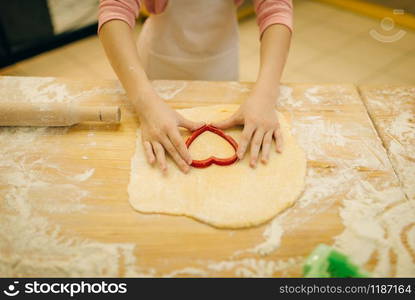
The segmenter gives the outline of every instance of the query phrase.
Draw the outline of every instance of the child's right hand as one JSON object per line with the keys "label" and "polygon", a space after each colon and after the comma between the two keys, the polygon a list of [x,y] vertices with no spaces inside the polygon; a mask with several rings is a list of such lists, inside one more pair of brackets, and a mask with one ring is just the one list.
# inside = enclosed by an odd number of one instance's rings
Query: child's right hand
{"label": "child's right hand", "polygon": [[179,131],[179,127],[183,127],[191,131],[193,131],[203,126],[204,122],[193,122],[186,119],[167,105],[156,93],[153,94],[137,109],[140,120],[140,124],[142,132],[142,141],[147,161],[151,164],[157,163],[159,167],[163,172],[167,172],[167,166],[165,152],[166,149],[177,165],[183,172],[187,173],[190,169],[189,165],[191,164],[192,160],[190,153]]}

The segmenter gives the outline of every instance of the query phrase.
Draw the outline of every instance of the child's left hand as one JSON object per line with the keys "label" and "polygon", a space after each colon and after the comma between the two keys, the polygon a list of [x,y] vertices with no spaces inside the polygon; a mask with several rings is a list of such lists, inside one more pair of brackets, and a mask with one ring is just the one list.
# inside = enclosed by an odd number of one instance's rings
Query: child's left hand
{"label": "child's left hand", "polygon": [[226,129],[238,125],[244,125],[242,135],[237,152],[238,158],[242,160],[250,143],[250,163],[251,167],[255,167],[258,160],[260,149],[262,150],[261,155],[261,162],[266,163],[269,159],[271,144],[274,139],[276,143],[276,152],[282,152],[282,137],[277,114],[275,109],[275,105],[277,97],[254,89],[252,93],[240,107],[236,113],[226,120],[214,123],[212,125],[222,129]]}

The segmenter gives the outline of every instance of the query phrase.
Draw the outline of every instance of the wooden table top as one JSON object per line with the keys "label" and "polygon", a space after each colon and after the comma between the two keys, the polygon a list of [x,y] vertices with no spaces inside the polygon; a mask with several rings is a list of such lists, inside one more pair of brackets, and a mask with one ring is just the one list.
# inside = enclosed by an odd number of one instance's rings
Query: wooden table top
{"label": "wooden table top", "polygon": [[[415,276],[415,270],[406,262],[411,261],[411,238],[396,239],[394,234],[408,229],[407,215],[396,224],[395,209],[407,208],[408,213],[412,212],[388,157],[355,86],[347,84],[287,84],[282,87],[279,108],[292,124],[292,131],[305,151],[308,162],[305,191],[295,205],[265,225],[243,230],[219,230],[189,218],[154,214],[140,214],[129,206],[127,189],[130,171],[130,161],[135,149],[135,132],[139,125],[132,108],[118,83],[113,81],[73,81],[65,79],[17,77],[0,77],[0,100],[47,102],[78,101],[83,105],[121,105],[122,121],[120,125],[82,124],[67,128],[0,128],[0,213],[0,275],[5,276],[258,276],[301,276],[302,262],[319,243],[333,245],[370,271],[379,276]],[[252,83],[225,82],[155,81],[153,85],[158,93],[174,108],[182,108],[223,103],[241,103],[249,94]]]}

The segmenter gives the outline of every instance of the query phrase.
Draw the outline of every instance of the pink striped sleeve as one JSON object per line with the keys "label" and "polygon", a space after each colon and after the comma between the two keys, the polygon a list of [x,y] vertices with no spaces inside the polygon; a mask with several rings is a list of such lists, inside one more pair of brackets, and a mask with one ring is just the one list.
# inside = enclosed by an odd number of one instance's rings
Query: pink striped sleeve
{"label": "pink striped sleeve", "polygon": [[267,27],[273,24],[281,24],[287,26],[292,32],[293,28],[293,9],[292,0],[254,0],[254,5],[255,11],[257,15],[257,22],[259,27],[260,35],[261,36]]}
{"label": "pink striped sleeve", "polygon": [[98,33],[101,28],[103,24],[109,21],[114,19],[121,20],[125,22],[132,28],[135,26],[135,22],[139,14],[141,4],[141,0],[100,0],[98,16]]}

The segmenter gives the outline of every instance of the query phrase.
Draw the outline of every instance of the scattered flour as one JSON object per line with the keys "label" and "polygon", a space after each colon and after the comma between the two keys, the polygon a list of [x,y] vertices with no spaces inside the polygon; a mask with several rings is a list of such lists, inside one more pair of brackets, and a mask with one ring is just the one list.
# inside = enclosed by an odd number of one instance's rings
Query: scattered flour
{"label": "scattered flour", "polygon": [[[364,181],[359,181],[355,186],[347,195],[340,213],[342,219],[345,226],[344,232],[335,238],[335,245],[345,253],[351,255],[356,263],[365,264],[376,252],[378,261],[373,272],[375,276],[380,276],[385,277],[393,275],[398,276],[413,276],[415,273],[415,266],[410,255],[410,251],[407,246],[403,244],[401,237],[402,232],[406,226],[415,220],[415,207],[410,202],[406,201],[402,190],[398,187],[391,187],[383,190],[379,190],[369,183]],[[391,250],[397,255],[396,270],[395,274],[391,274],[392,265],[390,254]]]}
{"label": "scattered flour", "polygon": [[380,133],[384,138],[386,147],[393,166],[402,184],[402,187],[408,199],[414,202],[415,198],[415,88],[411,87],[386,87],[383,89],[364,89],[363,91],[369,112],[372,116],[372,119],[376,119],[376,126]]}
{"label": "scattered flour", "polygon": [[293,90],[294,89],[288,86],[282,85],[280,87],[280,92],[279,97],[277,101],[277,105],[288,106],[289,106],[293,108],[301,106],[301,103],[294,101],[293,94],[292,96]]}
{"label": "scattered flour", "polygon": [[318,96],[318,94],[321,89],[321,87],[317,86],[307,89],[306,91],[304,94],[304,95],[311,103],[316,104],[320,103],[322,100],[322,98]]}
{"label": "scattered flour", "polygon": [[238,92],[246,93],[251,91],[251,89],[244,85],[239,82],[235,81],[230,81],[232,82],[227,83],[227,85]]}
{"label": "scattered flour", "polygon": [[[0,219],[0,274],[4,277],[28,276],[41,277],[86,277],[149,276],[154,276],[154,270],[142,270],[137,266],[134,252],[135,244],[107,244],[79,237],[73,231],[69,234],[46,216],[71,212],[83,212],[87,207],[81,201],[89,194],[71,181],[86,181],[94,174],[94,168],[79,174],[66,174],[60,167],[50,160],[48,155],[59,153],[59,144],[52,145],[43,143],[45,138],[66,134],[66,128],[25,128],[3,127],[0,131],[0,208],[2,215]],[[119,92],[110,90],[105,91],[96,89],[74,96],[70,94],[64,84],[56,84],[54,78],[26,78],[0,77],[0,96],[7,86],[8,90],[15,89],[16,100],[48,103],[67,101],[86,95]],[[55,171],[52,175],[42,171]],[[124,274],[119,273],[122,268]]]}
{"label": "scattered flour", "polygon": [[[250,251],[262,255],[268,255],[276,251],[279,247],[282,236],[333,205],[337,201],[343,198],[340,214],[344,227],[343,232],[335,238],[334,246],[360,264],[364,265],[376,256],[375,267],[372,271],[375,276],[415,276],[415,236],[415,203],[406,198],[397,180],[391,182],[379,181],[378,176],[385,174],[394,175],[387,155],[379,140],[373,142],[363,141],[361,137],[370,136],[372,129],[355,124],[346,128],[338,124],[334,124],[320,116],[308,116],[292,114],[293,122],[292,131],[305,151],[309,162],[321,162],[309,166],[306,177],[306,187],[303,194],[293,207],[275,218],[264,230],[264,242],[251,249],[236,252],[234,257]],[[413,137],[414,130],[411,115],[403,112],[390,127],[395,136]],[[392,157],[392,162],[396,159],[402,160],[398,163],[410,178],[415,178],[415,168],[403,158],[405,149],[396,140],[392,140],[390,152],[401,154],[396,158]],[[281,89],[280,105],[295,109],[302,105],[302,99],[294,99],[291,88],[286,87]],[[325,103],[326,99],[315,96],[319,93],[319,87],[305,90],[308,105]],[[341,149],[347,146],[348,151],[353,152],[336,158],[329,154],[333,146]],[[307,210],[307,215],[296,216],[296,212]],[[367,177],[367,171],[373,172],[373,177]],[[415,184],[411,184],[411,191],[407,192],[411,195]]]}
{"label": "scattered flour", "polygon": [[208,276],[223,276],[223,272],[231,273],[239,277],[272,277],[279,273],[283,276],[287,276],[287,271],[292,268],[301,266],[303,262],[303,258],[299,257],[300,258],[290,258],[286,260],[278,260],[280,261],[262,259],[248,258],[237,260],[211,261],[199,261],[200,267],[189,267],[173,271],[163,277],[191,276],[203,277]]}
{"label": "scattered flour", "polygon": [[409,111],[405,111],[405,112],[400,113],[394,120],[390,126],[386,129],[388,133],[392,134],[395,137],[400,140],[406,140],[410,138],[414,139],[415,125],[415,115]]}
{"label": "scattered flour", "polygon": [[332,86],[321,86],[317,85],[305,89],[302,95],[293,96],[293,90],[290,86],[282,85],[280,88],[280,95],[277,102],[280,107],[285,108],[289,110],[306,111],[310,105],[333,106],[333,105],[348,104],[358,101],[360,101],[356,94],[352,93],[350,89],[347,89],[343,86],[334,85]]}
{"label": "scattered flour", "polygon": [[[410,156],[404,146],[400,143],[395,140],[391,140],[389,144],[389,149],[392,162],[394,166],[397,171],[403,185],[403,188],[408,198],[414,200],[415,198],[415,152]],[[412,158],[408,162],[408,157]]]}
{"label": "scattered flour", "polygon": [[[47,177],[37,170],[48,164],[47,152],[42,147],[41,137],[53,134],[64,134],[65,131],[48,128],[0,128],[0,151],[1,155],[0,166],[1,172],[0,185],[5,187],[0,193],[2,200],[0,206],[2,213],[0,220],[0,274],[7,277],[26,276],[65,276],[63,277],[119,276],[120,261],[123,256],[124,267],[131,275],[140,276],[147,276],[147,272],[139,272],[135,266],[134,245],[128,244],[107,244],[85,239],[78,238],[73,232],[69,239],[59,226],[48,220],[43,213],[56,214],[84,211],[86,207],[81,201],[88,193],[74,184],[66,183],[49,182]],[[93,168],[83,173],[72,176],[80,180],[86,180],[93,174]],[[31,160],[39,155],[42,159]]]}
{"label": "scattered flour", "polygon": [[189,267],[181,269],[177,270],[176,270],[170,273],[164,275],[162,276],[166,278],[177,277],[181,275],[194,276],[200,276],[200,277],[209,275],[206,271],[201,269]]}
{"label": "scattered flour", "polygon": [[265,230],[263,234],[264,238],[264,242],[256,246],[252,249],[251,248],[250,252],[257,253],[261,255],[267,255],[273,252],[279,247],[281,238],[283,231],[282,227],[278,222],[274,221],[265,229]]}
{"label": "scattered flour", "polygon": [[160,97],[166,100],[168,100],[172,99],[183,90],[185,89],[187,85],[186,82],[181,81],[173,82],[159,81],[157,80],[152,82],[153,87],[157,93]]}
{"label": "scattered flour", "polygon": [[100,94],[123,94],[125,93],[120,84],[113,88],[93,88],[89,90],[80,92],[72,92],[65,83],[59,83],[54,77],[20,77],[17,81],[15,77],[3,76],[0,80],[0,99],[7,99],[10,101],[21,101],[35,103],[60,103],[64,102],[67,103],[77,101]]}
{"label": "scattered flour", "polygon": [[84,173],[78,174],[71,177],[73,179],[80,182],[84,181],[88,179],[94,174],[95,170],[96,169],[93,168],[86,170]]}
{"label": "scattered flour", "polygon": [[[58,168],[43,155],[49,151],[42,149],[42,138],[54,134],[64,134],[66,129],[37,128],[0,128],[1,175],[0,180],[0,207],[2,214],[0,221],[0,275],[5,276],[81,276],[114,277],[122,275],[129,277],[144,276],[162,276],[173,277],[183,275],[206,276],[228,272],[245,277],[267,277],[300,265],[304,258],[293,258],[278,261],[252,258],[200,262],[201,267],[190,267],[165,274],[159,274],[154,270],[142,270],[137,266],[134,244],[108,244],[78,237],[72,232],[68,233],[46,217],[45,213],[56,214],[68,212],[82,212],[87,208],[81,201],[89,194],[71,181],[80,182],[88,180],[94,173],[94,169],[88,169],[79,174],[61,175],[50,178],[40,172],[45,168]],[[359,136],[370,134],[370,129],[356,126],[351,130],[317,116],[293,115],[293,131],[306,153],[309,162],[324,162],[316,165],[311,164],[307,171],[305,192],[293,207],[274,219],[264,230],[264,241],[250,249],[241,252],[251,252],[265,256],[278,250],[282,236],[333,205],[339,199],[344,199],[339,213],[345,229],[334,240],[334,246],[349,255],[362,266],[375,257],[376,263],[372,272],[377,276],[406,276],[411,277],[415,275],[415,206],[412,196],[414,184],[403,187],[411,202],[404,195],[397,182],[382,182],[375,177],[371,179],[360,169],[383,173],[390,173],[390,163],[383,148],[377,143],[363,143]],[[0,81],[0,97],[5,86],[17,89],[15,100],[43,102],[73,101],[91,95],[106,93],[123,93],[122,88],[108,89],[93,89],[87,92],[73,94],[64,84],[56,83],[54,78],[27,78],[20,80],[2,77]],[[389,151],[396,156],[391,157],[393,163],[414,178],[413,167],[407,167],[408,148],[397,141],[396,137],[409,137],[413,131],[410,114],[402,113],[390,128],[393,137]],[[305,101],[318,106],[327,102],[327,91],[316,87],[308,89],[300,99],[294,99],[292,87],[281,86],[280,106],[301,110]],[[185,88],[185,84],[173,84],[169,86],[155,82],[155,87],[162,98],[171,99]],[[334,160],[330,152],[332,147],[342,148],[346,146],[354,152]],[[335,86],[344,95],[335,102],[355,101],[353,96]],[[308,210],[307,216],[297,217],[296,212]],[[50,198],[40,197],[47,188]]]}
{"label": "scattered flour", "polygon": [[408,111],[400,113],[389,126],[384,126],[385,132],[392,138],[388,146],[392,162],[403,185],[403,188],[409,199],[415,200],[415,114]]}
{"label": "scattered flour", "polygon": [[271,260],[260,259],[250,258],[246,258],[239,260],[233,260],[216,262],[212,262],[207,264],[207,270],[213,271],[217,273],[227,271],[233,271],[236,276],[243,277],[273,277],[278,272],[283,272],[282,276],[286,275],[285,271],[295,266],[299,266],[303,262],[303,258],[290,258],[286,260],[277,260],[279,261]]}

